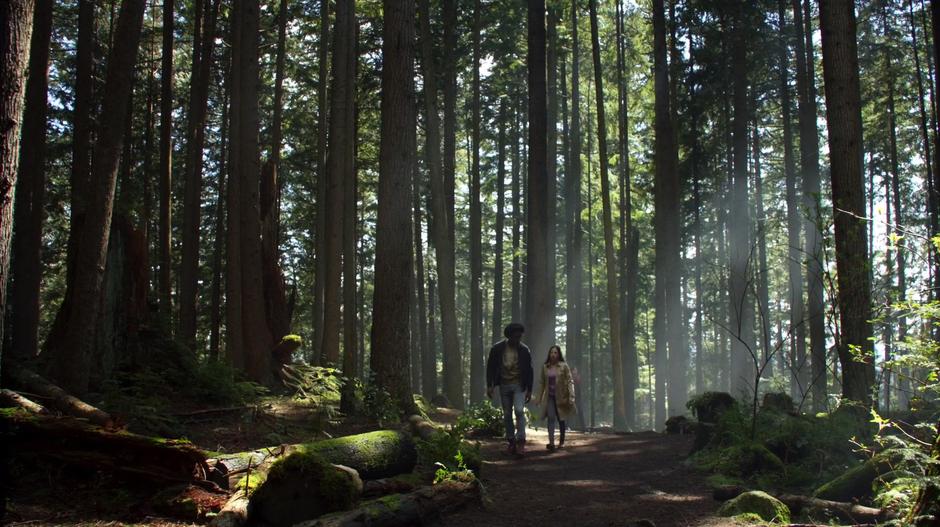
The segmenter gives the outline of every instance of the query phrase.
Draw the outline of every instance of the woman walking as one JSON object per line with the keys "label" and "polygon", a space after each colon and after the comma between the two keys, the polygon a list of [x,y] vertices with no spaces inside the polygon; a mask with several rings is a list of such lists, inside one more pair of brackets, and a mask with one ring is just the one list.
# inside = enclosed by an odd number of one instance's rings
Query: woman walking
{"label": "woman walking", "polygon": [[556,423],[559,424],[560,434],[558,446],[563,447],[565,440],[566,420],[576,413],[574,383],[570,368],[565,363],[561,349],[558,345],[554,345],[549,348],[548,356],[541,370],[540,393],[538,399],[540,406],[540,419],[547,417],[548,421],[549,442],[547,448],[551,451],[555,451],[555,433]]}

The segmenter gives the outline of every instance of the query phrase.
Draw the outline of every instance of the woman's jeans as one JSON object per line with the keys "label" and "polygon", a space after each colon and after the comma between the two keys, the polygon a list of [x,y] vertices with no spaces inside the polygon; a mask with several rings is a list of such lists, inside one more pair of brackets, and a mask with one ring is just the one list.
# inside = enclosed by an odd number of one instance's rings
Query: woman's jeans
{"label": "woman's jeans", "polygon": [[559,419],[555,396],[548,396],[548,409],[547,409],[548,425],[549,443],[554,445],[555,429],[556,423],[560,423],[561,440],[562,444],[564,442],[565,432],[565,421]]}
{"label": "woman's jeans", "polygon": [[[526,420],[524,411],[525,407],[525,392],[519,384],[510,384],[508,385],[500,385],[499,389],[507,440],[512,443],[525,441]],[[513,421],[513,413],[515,413],[515,427]]]}

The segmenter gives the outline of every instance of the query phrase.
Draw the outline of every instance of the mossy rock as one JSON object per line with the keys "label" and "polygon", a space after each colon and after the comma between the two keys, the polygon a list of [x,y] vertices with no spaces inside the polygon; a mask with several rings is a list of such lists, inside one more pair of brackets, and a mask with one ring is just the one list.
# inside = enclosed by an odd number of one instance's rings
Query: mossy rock
{"label": "mossy rock", "polygon": [[700,395],[691,399],[686,405],[697,418],[699,422],[712,423],[717,423],[720,416],[726,411],[736,406],[737,402],[729,393],[723,392],[705,392]]}
{"label": "mossy rock", "polygon": [[721,452],[715,468],[720,472],[728,475],[746,477],[759,472],[779,472],[784,470],[784,464],[779,458],[762,445],[753,443],[736,445],[726,449]]}
{"label": "mossy rock", "polygon": [[411,472],[417,462],[417,450],[410,436],[399,431],[389,430],[382,430],[367,433],[330,439],[302,445],[299,452],[314,452],[320,454],[328,462],[347,466],[356,470],[362,479],[378,479]]}
{"label": "mossy rock", "polygon": [[312,452],[296,452],[276,461],[271,467],[266,479],[251,496],[248,507],[248,522],[253,525],[288,526],[332,512],[351,509],[357,502],[362,493],[362,483],[353,471],[347,468],[335,466],[326,461],[323,456]]}
{"label": "mossy rock", "polygon": [[845,502],[850,502],[854,500],[867,500],[873,496],[873,483],[880,476],[890,471],[891,467],[888,457],[884,455],[876,455],[876,456],[847,470],[841,475],[818,487],[813,496],[820,499]]}
{"label": "mossy rock", "polygon": [[718,514],[724,517],[734,517],[746,514],[757,514],[763,521],[785,523],[790,523],[790,510],[784,503],[762,491],[746,492],[727,502],[719,509]]}
{"label": "mossy rock", "polygon": [[770,393],[765,393],[762,400],[761,409],[772,409],[789,414],[795,413],[795,406],[792,397],[788,394],[780,392],[772,392]]}

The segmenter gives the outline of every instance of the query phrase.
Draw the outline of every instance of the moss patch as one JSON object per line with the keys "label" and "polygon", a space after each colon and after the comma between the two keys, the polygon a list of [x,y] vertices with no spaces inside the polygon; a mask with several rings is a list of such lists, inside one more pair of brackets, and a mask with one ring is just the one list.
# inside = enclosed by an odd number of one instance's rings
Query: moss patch
{"label": "moss patch", "polygon": [[319,454],[311,452],[295,452],[275,462],[268,472],[267,478],[251,496],[248,509],[250,523],[278,525],[290,525],[319,516],[326,513],[350,509],[358,500],[361,488],[350,474],[332,465]]}
{"label": "moss patch", "polygon": [[376,479],[411,472],[417,460],[417,453],[411,438],[400,432],[391,430],[381,430],[373,432],[331,439],[302,445],[298,451],[308,453],[317,453],[330,463],[342,464],[357,470],[363,479]]}
{"label": "moss patch", "polygon": [[755,514],[765,521],[784,523],[790,523],[790,512],[788,507],[777,499],[762,491],[751,491],[742,494],[726,503],[719,509],[718,514],[725,517],[735,517],[744,514]]}

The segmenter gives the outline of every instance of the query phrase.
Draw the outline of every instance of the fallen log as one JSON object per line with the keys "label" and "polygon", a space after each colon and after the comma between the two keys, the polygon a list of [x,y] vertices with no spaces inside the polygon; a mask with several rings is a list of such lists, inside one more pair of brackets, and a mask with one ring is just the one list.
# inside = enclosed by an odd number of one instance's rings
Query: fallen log
{"label": "fallen log", "polygon": [[67,393],[66,391],[37,374],[16,364],[4,367],[3,372],[4,378],[16,389],[38,395],[47,400],[49,406],[69,416],[86,419],[92,423],[102,427],[109,428],[114,427],[114,421],[109,414]]}
{"label": "fallen log", "polygon": [[417,436],[426,441],[431,439],[433,435],[439,428],[433,425],[431,421],[420,415],[415,414],[408,417],[407,422],[412,435]]}
{"label": "fallen log", "polygon": [[853,503],[840,502],[798,495],[783,494],[776,497],[790,508],[794,514],[805,513],[811,516],[815,514],[836,517],[845,521],[856,523],[881,523],[897,517],[896,513],[892,511],[864,506]]}
{"label": "fallen log", "polygon": [[443,514],[455,511],[480,499],[480,490],[477,481],[471,482],[445,482],[432,486],[424,487],[406,494],[388,496],[363,503],[360,507],[350,511],[331,514],[315,519],[296,524],[295,527],[361,527],[367,525],[371,527],[402,527],[418,525],[425,525],[438,521]]}
{"label": "fallen log", "polygon": [[249,500],[248,493],[243,489],[238,489],[228,500],[217,515],[212,520],[209,524],[210,527],[243,527],[247,522],[247,511]]}
{"label": "fallen log", "polygon": [[20,408],[34,414],[47,414],[48,412],[45,407],[29,399],[14,391],[6,389],[0,389],[0,406],[7,407]]}
{"label": "fallen log", "polygon": [[9,432],[9,444],[16,454],[26,454],[52,459],[69,465],[124,474],[164,484],[168,482],[188,483],[215,490],[219,487],[206,479],[209,469],[202,451],[186,441],[153,438],[121,431],[117,432],[93,426],[83,421],[71,418],[40,416],[20,410],[7,410],[0,413],[0,420]]}

